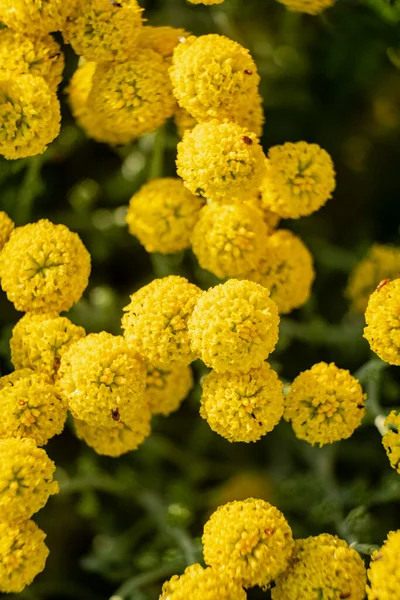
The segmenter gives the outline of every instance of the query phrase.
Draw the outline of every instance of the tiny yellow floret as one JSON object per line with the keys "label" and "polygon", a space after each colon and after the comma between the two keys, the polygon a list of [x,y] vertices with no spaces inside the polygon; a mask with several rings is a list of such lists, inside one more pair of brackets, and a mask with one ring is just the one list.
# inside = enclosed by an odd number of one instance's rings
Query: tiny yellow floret
{"label": "tiny yellow floret", "polygon": [[0,253],[3,248],[10,237],[15,225],[14,223],[6,213],[0,210]]}
{"label": "tiny yellow floret", "polygon": [[400,545],[400,530],[389,532],[386,540],[380,549],[373,553],[368,572],[369,585],[367,589],[368,600],[397,600],[400,587],[400,571],[399,567]]}
{"label": "tiny yellow floret", "polygon": [[364,336],[370,344],[371,349],[384,361],[393,365],[400,365],[400,314],[399,310],[400,292],[400,278],[395,280],[386,282],[375,290],[369,298],[367,308],[365,314],[366,326],[364,329]]}
{"label": "tiny yellow floret", "polygon": [[382,437],[382,442],[392,467],[400,474],[400,413],[396,413],[396,411],[391,411],[391,412],[386,419],[385,424],[389,429],[387,433]]}
{"label": "tiny yellow floret", "polygon": [[332,7],[335,4],[336,0],[279,0],[277,1],[286,6],[289,10],[293,11],[306,13],[312,15],[316,15],[321,13],[328,8]]}
{"label": "tiny yellow floret", "polygon": [[164,583],[159,600],[242,600],[246,600],[246,593],[240,585],[234,581],[225,573],[208,567],[204,569],[197,563],[186,568],[185,572],[180,576],[175,575],[168,581]]}
{"label": "tiny yellow floret", "polygon": [[74,422],[77,435],[82,440],[99,454],[113,457],[117,457],[134,450],[149,436],[151,431],[149,415],[147,411],[137,413],[136,417],[128,424],[121,421],[116,422],[112,427],[93,426],[83,421],[75,419]]}
{"label": "tiny yellow floret", "polygon": [[34,37],[42,37],[49,33],[61,30],[65,23],[67,17],[75,7],[78,0],[1,0],[0,7],[0,21],[4,23],[8,28],[15,30],[24,35],[28,35]]}
{"label": "tiny yellow floret", "polygon": [[193,386],[193,375],[190,366],[179,366],[168,369],[159,369],[151,365],[147,365],[147,371],[146,390],[145,395],[150,407],[152,414],[160,414],[167,416],[178,409],[183,401],[187,396]]}

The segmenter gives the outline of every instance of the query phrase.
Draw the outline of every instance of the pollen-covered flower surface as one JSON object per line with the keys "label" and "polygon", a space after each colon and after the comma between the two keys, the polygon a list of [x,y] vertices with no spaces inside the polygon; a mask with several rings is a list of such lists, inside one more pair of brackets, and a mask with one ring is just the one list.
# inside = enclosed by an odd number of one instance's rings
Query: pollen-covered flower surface
{"label": "pollen-covered flower surface", "polygon": [[392,467],[400,474],[400,413],[396,413],[396,411],[391,411],[384,424],[389,428],[388,432],[383,435],[382,442]]}
{"label": "pollen-covered flower surface", "polygon": [[152,26],[146,25],[140,29],[138,40],[138,46],[141,48],[149,48],[157,52],[166,58],[171,58],[174,50],[181,38],[190,35],[185,29],[166,26]]}
{"label": "pollen-covered flower surface", "polygon": [[288,9],[293,11],[306,13],[312,15],[316,15],[331,7],[335,4],[336,0],[278,0],[281,4],[285,5]]}
{"label": "pollen-covered flower surface", "polygon": [[160,599],[161,600],[246,600],[246,594],[242,587],[223,572],[209,567],[204,569],[197,563],[186,568],[185,572],[181,576],[175,575],[168,581],[164,583]]}
{"label": "pollen-covered flower surface", "polygon": [[360,384],[347,370],[338,368],[335,364],[320,362],[308,370],[301,373],[294,380],[286,397],[284,418],[290,422],[297,437],[311,444],[319,444],[320,446],[350,437],[359,425],[365,413],[363,392]]}
{"label": "pollen-covered flower surface", "polygon": [[91,425],[76,418],[74,422],[77,435],[82,440],[99,454],[113,457],[117,457],[134,450],[150,435],[150,418],[147,409],[137,413],[136,417],[128,423],[120,421],[114,423],[112,427],[106,427]]}
{"label": "pollen-covered flower surface", "polygon": [[167,416],[178,409],[185,398],[186,398],[193,386],[193,375],[190,366],[179,366],[168,369],[159,369],[147,364],[147,373],[145,397],[150,406],[152,414],[160,414]]}
{"label": "pollen-covered flower surface", "polygon": [[368,600],[397,600],[400,584],[399,556],[400,554],[400,530],[389,532],[386,540],[381,548],[373,553],[368,572],[369,585],[367,589]]}
{"label": "pollen-covered flower surface", "polygon": [[248,371],[253,368],[259,367],[274,349],[278,339],[278,331],[279,319],[277,306],[270,298],[269,291],[255,282],[231,280],[210,289],[199,298],[189,322],[189,327],[193,352],[201,357],[205,364],[219,372],[234,371]]}
{"label": "pollen-covered flower surface", "polygon": [[2,288],[17,310],[35,312],[60,312],[68,309],[79,300],[87,285],[90,272],[90,256],[77,234],[72,232],[65,225],[56,225],[45,219],[15,229],[0,256],[0,275]]}
{"label": "pollen-covered flower surface", "polygon": [[263,500],[250,498],[243,501],[235,501],[219,507],[211,516],[205,526],[202,540],[204,557],[206,564],[221,571],[240,583],[245,587],[259,586],[265,588],[281,573],[286,569],[293,550],[293,539],[291,529],[282,513],[276,508]]}
{"label": "pollen-covered flower surface", "polygon": [[284,401],[282,390],[282,384],[279,380],[276,372],[271,369],[267,363],[263,363],[260,368],[251,370],[247,373],[225,373],[219,374],[213,371],[205,377],[202,384],[203,392],[202,392],[200,413],[214,431],[232,442],[255,442],[275,427],[283,415]]}
{"label": "pollen-covered flower surface", "polygon": [[386,282],[384,285],[378,287],[369,298],[365,316],[366,326],[364,330],[364,336],[369,343],[371,348],[381,359],[390,364],[396,365],[400,365],[400,316],[399,312],[400,290],[400,279]]}
{"label": "pollen-covered flower surface", "polygon": [[6,243],[9,239],[12,232],[14,228],[14,223],[6,213],[0,210],[0,252]]}
{"label": "pollen-covered flower surface", "polygon": [[51,32],[60,31],[63,27],[67,17],[72,11],[79,0],[2,0],[0,7],[0,22],[2,22],[8,27],[25,35],[41,37]]}
{"label": "pollen-covered flower surface", "polygon": [[327,534],[323,534],[318,536],[300,540],[296,540],[294,552],[288,568],[277,580],[272,592],[272,600],[340,600],[347,598],[353,600],[363,600],[365,596],[366,574],[364,563],[357,551],[349,547],[347,543],[335,536]]}
{"label": "pollen-covered flower surface", "polygon": [[336,185],[334,166],[331,158],[328,153],[316,144],[310,144],[302,141],[295,143],[288,142],[282,145],[270,148],[266,165],[266,174],[261,188],[263,201],[268,208],[278,214],[283,218],[297,218],[307,216],[321,208],[331,197]]}
{"label": "pollen-covered flower surface", "polygon": [[49,551],[44,542],[46,535],[33,521],[29,520],[16,522],[0,521],[0,592],[7,593],[18,593],[31,583],[36,576],[44,569]]}

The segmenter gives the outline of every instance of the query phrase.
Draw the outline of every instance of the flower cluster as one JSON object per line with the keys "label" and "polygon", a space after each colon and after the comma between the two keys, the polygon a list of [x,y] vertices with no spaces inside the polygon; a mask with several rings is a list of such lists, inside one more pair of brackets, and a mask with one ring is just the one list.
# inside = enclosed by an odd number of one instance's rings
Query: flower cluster
{"label": "flower cluster", "polygon": [[368,341],[372,350],[384,361],[394,365],[400,365],[400,316],[398,308],[400,293],[400,279],[396,279],[392,281],[384,280],[370,296],[365,314],[366,326],[364,330],[364,336]]}
{"label": "flower cluster", "polygon": [[400,583],[400,572],[398,566],[398,561],[400,550],[400,530],[389,532],[387,538],[382,547],[373,554],[368,572],[369,584],[367,588],[368,600],[394,600],[398,595]]}

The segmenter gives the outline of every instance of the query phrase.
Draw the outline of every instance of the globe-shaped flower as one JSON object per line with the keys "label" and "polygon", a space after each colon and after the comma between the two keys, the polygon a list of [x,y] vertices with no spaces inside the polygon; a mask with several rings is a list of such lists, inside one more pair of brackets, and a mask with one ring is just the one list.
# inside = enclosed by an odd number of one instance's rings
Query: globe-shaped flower
{"label": "globe-shaped flower", "polygon": [[53,386],[45,375],[41,373],[37,373],[30,369],[20,369],[7,376],[0,378],[0,437],[30,437],[40,446],[45,445],[51,437],[62,432],[67,415],[66,407],[57,394]]}
{"label": "globe-shaped flower", "polygon": [[400,551],[400,530],[389,532],[386,540],[381,548],[373,553],[368,572],[369,585],[367,588],[368,600],[397,600],[400,583],[399,559]]}
{"label": "globe-shaped flower", "polygon": [[201,293],[201,289],[179,276],[169,276],[164,278],[154,280],[132,295],[130,304],[124,309],[125,313],[122,320],[122,325],[127,342],[133,348],[151,364],[161,369],[187,365],[196,358],[196,354],[191,350],[188,326],[188,320],[191,315],[196,302]]}
{"label": "globe-shaped flower", "polygon": [[122,336],[114,336],[103,331],[97,334],[91,334],[75,343],[63,355],[57,381],[57,388],[69,407],[72,414],[76,419],[83,420],[91,426],[113,428],[116,422],[131,423],[140,418],[144,418],[150,421],[150,410],[144,396],[146,377],[146,369],[143,362],[134,351],[130,350]]}
{"label": "globe-shaped flower", "polygon": [[219,507],[211,516],[204,528],[203,543],[203,551],[206,564],[221,571],[246,587],[259,586],[265,588],[281,573],[286,569],[293,550],[293,541],[291,529],[282,513],[272,505],[260,499],[249,498],[243,501],[235,501]]}
{"label": "globe-shaped flower", "polygon": [[255,442],[275,427],[283,415],[284,401],[282,390],[282,384],[279,380],[276,372],[271,369],[267,363],[263,363],[260,368],[251,370],[247,373],[225,373],[219,374],[213,371],[205,377],[202,384],[203,390],[201,401],[200,415],[205,419],[213,430],[231,442]]}
{"label": "globe-shaped flower", "polygon": [[282,4],[286,6],[289,10],[306,13],[311,15],[315,15],[319,14],[325,10],[325,9],[329,8],[335,4],[336,0],[277,0]]}
{"label": "globe-shaped flower", "polygon": [[382,442],[392,467],[400,474],[400,413],[396,413],[395,411],[391,411],[386,420],[385,424],[389,429],[382,439]]}
{"label": "globe-shaped flower", "polygon": [[175,575],[168,581],[163,584],[160,600],[198,600],[246,600],[246,594],[242,587],[230,578],[227,574],[209,567],[204,569],[197,563],[186,568],[184,574],[180,576]]}
{"label": "globe-shaped flower", "polygon": [[168,369],[159,369],[148,364],[147,369],[146,391],[145,395],[150,407],[152,414],[160,414],[167,416],[178,409],[183,401],[187,396],[193,386],[193,376],[190,366],[179,366]]}
{"label": "globe-shaped flower", "polygon": [[205,123],[200,123],[191,131],[186,132],[182,140],[178,145],[177,168],[178,175],[182,178],[187,188],[193,193],[201,196],[210,200],[228,200],[232,202],[236,199],[245,200],[256,194],[265,173],[265,157],[256,135],[234,123],[213,121]]}
{"label": "globe-shaped flower", "polygon": [[231,279],[225,283],[212,288],[200,296],[189,322],[189,327],[192,343],[193,352],[201,357],[205,364],[219,372],[234,371],[248,371],[253,368],[260,367],[262,363],[274,349],[278,339],[279,316],[276,304],[271,300],[267,289],[253,282]]}
{"label": "globe-shaped flower", "polygon": [[178,252],[190,247],[190,236],[198,218],[203,202],[199,197],[192,194],[185,188],[181,180],[177,178],[161,178],[151,180],[147,183],[131,198],[126,219],[131,234],[136,236],[145,247],[148,252],[158,252],[166,254]]}
{"label": "globe-shaped flower", "polygon": [[60,31],[63,27],[67,17],[75,7],[77,0],[2,0],[0,4],[0,20],[8,27],[28,36],[35,37],[42,37],[51,32]]}
{"label": "globe-shaped flower", "polygon": [[396,279],[388,282],[382,282],[370,296],[365,314],[365,318],[367,325],[364,330],[364,336],[369,343],[371,348],[381,359],[390,364],[396,365],[400,365],[400,316],[399,312],[400,288],[400,279]]}
{"label": "globe-shaped flower", "polygon": [[280,146],[274,146],[269,151],[266,165],[267,169],[262,186],[262,199],[266,206],[284,218],[297,218],[309,215],[323,206],[331,196],[335,188],[335,173],[333,163],[328,153],[316,144],[310,144],[303,141],[295,143],[286,143]]}
{"label": "globe-shaped flower", "polygon": [[359,554],[344,541],[335,536],[323,534],[318,536],[296,541],[293,555],[288,569],[277,579],[276,584],[272,591],[272,600],[316,600],[320,598],[332,600],[340,600],[347,598],[354,600],[361,600],[365,599],[366,572],[364,564]]}
{"label": "globe-shaped flower", "polygon": [[56,94],[49,87],[43,77],[39,77],[28,74],[20,75],[7,71],[2,71],[0,77],[0,153],[7,159],[23,158],[43,153],[48,145],[56,138],[60,129],[60,106]]}
{"label": "globe-shaped flower", "polygon": [[329,364],[322,362],[314,365],[311,369],[303,372],[295,378],[286,397],[284,418],[290,421],[297,437],[311,444],[319,444],[320,446],[350,437],[359,425],[365,413],[363,390],[358,381],[346,370],[340,369],[333,363]]}
{"label": "globe-shaped flower", "polygon": [[0,521],[6,520],[10,522],[16,520],[28,519],[45,505],[50,495],[58,493],[58,483],[52,479],[56,467],[43,449],[37,447],[33,439],[29,438],[9,438],[0,439]]}
{"label": "globe-shaped flower", "polygon": [[145,25],[140,30],[138,38],[138,46],[141,48],[148,48],[157,52],[165,58],[171,59],[174,50],[181,38],[190,35],[185,29],[166,26],[151,26]]}
{"label": "globe-shaped flower", "polygon": [[9,239],[14,228],[14,223],[4,211],[0,211],[0,253],[6,243]]}
{"label": "globe-shaped flower", "polygon": [[147,411],[143,411],[137,414],[136,418],[128,424],[121,421],[116,422],[112,427],[93,426],[83,421],[75,419],[75,427],[77,435],[82,440],[99,454],[113,457],[117,457],[134,450],[149,436],[151,431],[149,414]]}
{"label": "globe-shaped flower", "polygon": [[49,551],[44,542],[46,536],[32,520],[26,520],[21,522],[0,522],[0,592],[7,593],[18,593],[28,586],[39,573],[43,571]]}
{"label": "globe-shaped flower", "polygon": [[79,300],[88,283],[90,271],[90,256],[77,234],[72,232],[65,225],[56,225],[47,220],[42,220],[15,229],[0,256],[0,275],[2,288],[17,310],[28,312],[60,312],[68,309]]}

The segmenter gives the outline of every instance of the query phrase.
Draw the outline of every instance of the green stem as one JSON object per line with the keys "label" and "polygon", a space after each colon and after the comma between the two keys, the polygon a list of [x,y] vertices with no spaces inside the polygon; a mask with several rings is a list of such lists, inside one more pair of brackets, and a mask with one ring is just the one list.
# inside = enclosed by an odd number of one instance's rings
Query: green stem
{"label": "green stem", "polygon": [[358,552],[363,555],[370,556],[377,550],[379,549],[379,546],[371,544],[366,544],[358,543],[354,542],[349,546],[354,549]]}
{"label": "green stem", "polygon": [[110,599],[111,600],[123,600],[141,588],[153,583],[158,582],[174,574],[182,571],[186,566],[181,562],[176,562],[142,574],[134,576],[125,581]]}
{"label": "green stem", "polygon": [[41,154],[30,159],[26,169],[24,179],[18,194],[17,199],[14,219],[17,225],[23,225],[29,222],[31,218],[33,203],[40,189],[40,171],[46,159],[45,154]]}
{"label": "green stem", "polygon": [[165,126],[161,126],[155,133],[153,148],[150,162],[149,171],[149,179],[158,178],[162,176],[163,172],[163,165],[165,145]]}

